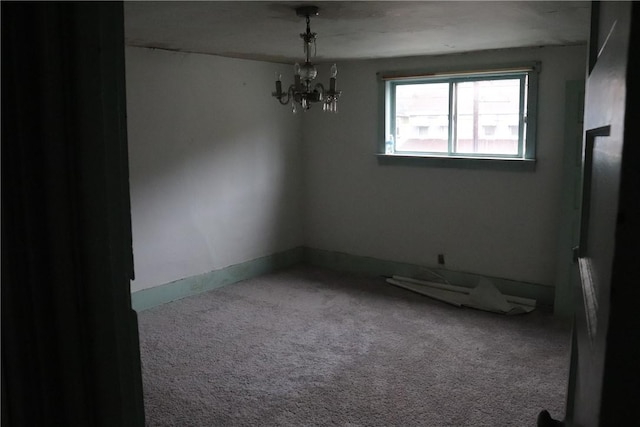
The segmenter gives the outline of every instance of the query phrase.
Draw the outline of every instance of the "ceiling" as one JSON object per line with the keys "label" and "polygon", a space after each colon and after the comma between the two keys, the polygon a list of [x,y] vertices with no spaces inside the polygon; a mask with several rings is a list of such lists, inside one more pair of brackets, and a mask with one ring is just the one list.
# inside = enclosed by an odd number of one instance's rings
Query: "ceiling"
{"label": "ceiling", "polygon": [[311,18],[311,31],[318,33],[316,62],[455,53],[488,49],[586,43],[589,31],[590,2],[577,1],[501,1],[497,2],[427,1],[348,1],[296,2],[246,1],[146,2],[125,2],[125,36],[127,45],[287,63],[299,61],[303,57],[302,44],[299,34],[305,30],[305,19],[297,16],[294,8],[303,4],[320,6],[319,16]]}

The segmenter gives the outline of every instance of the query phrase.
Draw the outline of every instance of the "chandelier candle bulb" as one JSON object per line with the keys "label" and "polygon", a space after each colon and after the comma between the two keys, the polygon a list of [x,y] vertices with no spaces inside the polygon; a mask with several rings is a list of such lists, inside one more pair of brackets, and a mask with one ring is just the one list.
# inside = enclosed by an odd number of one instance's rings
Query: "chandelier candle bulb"
{"label": "chandelier candle bulb", "polygon": [[275,92],[277,97],[281,97],[282,95],[282,88],[281,75],[278,73],[276,73],[276,92]]}

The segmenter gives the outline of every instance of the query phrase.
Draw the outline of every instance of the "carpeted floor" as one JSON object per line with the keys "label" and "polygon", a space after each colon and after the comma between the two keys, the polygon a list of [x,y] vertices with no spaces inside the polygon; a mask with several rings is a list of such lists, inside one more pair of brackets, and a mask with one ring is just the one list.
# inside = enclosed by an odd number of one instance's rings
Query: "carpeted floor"
{"label": "carpeted floor", "polygon": [[569,326],[548,314],[536,311],[527,315],[509,317],[468,309],[459,309],[389,285],[383,279],[352,276],[311,267],[299,267],[239,283],[142,312],[139,317],[146,414],[148,426],[293,426],[324,425],[347,426],[534,426],[539,410],[548,409],[554,418],[563,419],[569,360]]}

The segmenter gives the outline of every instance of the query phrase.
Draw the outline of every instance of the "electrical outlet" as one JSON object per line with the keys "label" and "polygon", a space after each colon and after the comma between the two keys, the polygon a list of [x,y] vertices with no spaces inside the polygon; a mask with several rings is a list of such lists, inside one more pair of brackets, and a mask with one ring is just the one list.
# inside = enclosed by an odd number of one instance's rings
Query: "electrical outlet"
{"label": "electrical outlet", "polygon": [[444,254],[438,254],[438,264],[440,265],[444,265],[445,263]]}

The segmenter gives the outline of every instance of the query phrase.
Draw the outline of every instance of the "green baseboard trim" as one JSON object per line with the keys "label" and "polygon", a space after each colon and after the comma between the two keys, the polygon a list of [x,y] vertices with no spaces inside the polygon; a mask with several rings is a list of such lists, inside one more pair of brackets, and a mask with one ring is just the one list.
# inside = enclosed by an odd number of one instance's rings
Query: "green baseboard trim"
{"label": "green baseboard trim", "polygon": [[304,250],[301,246],[293,249],[255,259],[202,274],[181,279],[162,285],[137,291],[132,293],[132,308],[139,312],[150,308],[193,295],[212,290],[217,288],[272,272],[301,263],[304,259]]}
{"label": "green baseboard trim", "polygon": [[259,258],[203,274],[189,277],[162,285],[137,291],[132,293],[132,307],[139,312],[160,305],[282,269],[301,263],[322,267],[337,271],[374,276],[388,276],[397,275],[437,281],[436,277],[429,272],[439,274],[452,284],[471,288],[477,285],[481,278],[487,278],[504,294],[535,299],[539,308],[546,311],[552,311],[554,299],[554,288],[550,286],[451,270],[423,266],[337,252],[304,247],[298,247],[293,249]]}
{"label": "green baseboard trim", "polygon": [[413,264],[390,261],[338,252],[310,248],[306,247],[304,251],[304,259],[307,264],[318,266],[334,270],[372,276],[390,276],[397,275],[437,281],[436,277],[428,272],[433,272],[443,277],[452,284],[471,288],[476,286],[481,278],[489,279],[503,294],[536,299],[538,308],[544,311],[552,311],[555,291],[554,287],[532,283],[444,269],[422,266]]}

